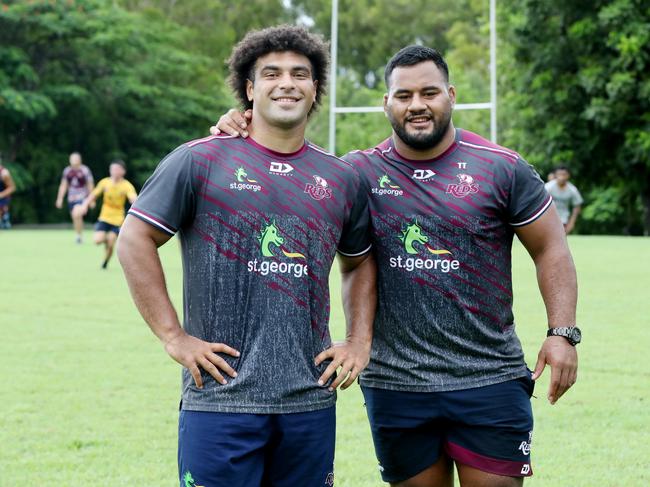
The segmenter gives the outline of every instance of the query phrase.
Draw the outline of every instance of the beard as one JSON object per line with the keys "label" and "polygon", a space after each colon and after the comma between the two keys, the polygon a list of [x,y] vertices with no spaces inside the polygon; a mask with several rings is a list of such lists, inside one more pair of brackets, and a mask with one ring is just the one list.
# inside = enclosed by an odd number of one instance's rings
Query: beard
{"label": "beard", "polygon": [[402,123],[395,119],[392,114],[388,110],[388,117],[392,127],[397,136],[408,146],[416,150],[428,150],[433,148],[438,145],[448,130],[451,120],[451,108],[438,115],[429,114],[433,125],[432,131],[426,132],[408,132],[406,128],[407,120],[416,116],[410,116]]}

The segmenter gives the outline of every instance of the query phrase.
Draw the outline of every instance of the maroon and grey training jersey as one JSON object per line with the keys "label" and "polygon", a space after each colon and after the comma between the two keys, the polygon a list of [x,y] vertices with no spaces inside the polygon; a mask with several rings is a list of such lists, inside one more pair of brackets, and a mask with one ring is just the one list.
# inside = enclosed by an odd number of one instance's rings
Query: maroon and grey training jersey
{"label": "maroon and grey training jersey", "polygon": [[204,389],[197,389],[188,370],[183,370],[183,408],[190,410],[251,413],[286,413],[314,410],[331,406],[336,396],[316,383],[326,366],[314,366],[314,357],[330,345],[328,277],[336,251],[349,256],[362,255],[370,250],[368,193],[357,170],[349,164],[307,143],[296,153],[282,154],[265,148],[248,139],[215,136],[184,144],[162,160],[128,213],[171,235],[179,232],[184,272],[184,328],[190,334],[206,341],[225,343],[240,351],[240,358],[224,357],[239,374],[223,386],[203,372]]}
{"label": "maroon and grey training jersey", "polygon": [[83,164],[79,168],[75,168],[68,166],[63,170],[62,179],[67,181],[68,185],[68,189],[67,198],[69,202],[83,201],[89,194],[87,183],[93,183],[93,177],[89,168]]}
{"label": "maroon and grey training jersey", "polygon": [[390,138],[373,149],[348,153],[344,158],[360,170],[369,186],[373,244],[378,264],[378,304],[370,366],[361,374],[361,385],[407,391],[448,391],[482,386],[523,376],[527,373],[521,346],[516,334],[512,310],[511,253],[514,228],[534,222],[552,202],[535,170],[516,153],[493,144],[468,131],[457,130],[455,142],[438,158],[427,161],[412,161],[399,156]]}

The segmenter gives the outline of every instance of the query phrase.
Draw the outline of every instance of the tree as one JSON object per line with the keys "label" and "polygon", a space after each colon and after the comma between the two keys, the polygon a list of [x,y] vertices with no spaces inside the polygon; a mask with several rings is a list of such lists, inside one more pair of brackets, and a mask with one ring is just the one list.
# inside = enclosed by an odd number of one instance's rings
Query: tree
{"label": "tree", "polygon": [[52,207],[61,171],[71,150],[80,150],[97,176],[105,175],[108,162],[115,157],[126,158],[131,178],[140,185],[164,154],[183,141],[204,134],[215,113],[221,112],[232,103],[223,86],[223,71],[211,70],[205,57],[182,48],[189,36],[189,31],[154,13],[134,13],[100,0],[40,0],[1,6],[0,17],[0,151],[12,169],[16,169],[23,194],[14,200],[15,219],[47,221],[61,217]]}
{"label": "tree", "polygon": [[[624,207],[618,231],[633,231],[641,219],[635,209],[638,204],[644,208],[643,227],[645,235],[650,234],[650,76],[650,5],[642,0],[577,1],[569,2],[555,0],[544,2],[507,0],[502,11],[503,25],[507,26],[505,33],[514,65],[505,74],[506,83],[513,88],[506,96],[508,118],[506,138],[528,155],[530,161],[545,169],[560,163],[569,163],[578,180],[588,187],[600,189],[590,194],[595,198],[607,197],[608,203],[596,201],[602,207],[611,207],[611,198],[618,197],[618,205]],[[616,187],[615,191],[601,191]]]}

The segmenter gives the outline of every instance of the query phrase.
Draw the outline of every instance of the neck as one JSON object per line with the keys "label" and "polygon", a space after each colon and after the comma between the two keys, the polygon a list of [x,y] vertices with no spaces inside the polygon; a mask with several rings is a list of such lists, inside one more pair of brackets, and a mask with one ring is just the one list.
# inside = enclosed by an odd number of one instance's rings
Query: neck
{"label": "neck", "polygon": [[266,122],[262,116],[254,112],[252,120],[247,130],[254,141],[263,146],[274,151],[284,153],[290,153],[298,151],[304,144],[304,140],[307,118],[300,125],[290,128],[285,128],[272,125]]}
{"label": "neck", "polygon": [[427,160],[435,158],[444,153],[454,142],[456,132],[452,122],[450,121],[449,126],[443,137],[437,145],[429,149],[420,150],[415,149],[408,145],[393,132],[392,137],[393,143],[398,153],[405,158],[415,160]]}
{"label": "neck", "polygon": [[114,183],[118,183],[124,179],[123,177],[111,177],[111,178]]}

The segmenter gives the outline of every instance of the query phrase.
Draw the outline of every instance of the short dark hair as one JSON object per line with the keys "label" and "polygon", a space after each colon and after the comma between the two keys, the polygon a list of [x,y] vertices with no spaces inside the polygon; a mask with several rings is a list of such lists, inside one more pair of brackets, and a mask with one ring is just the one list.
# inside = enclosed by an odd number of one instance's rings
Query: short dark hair
{"label": "short dark hair", "polygon": [[401,66],[411,66],[428,61],[432,61],[443,73],[447,82],[449,81],[449,72],[447,64],[441,54],[437,50],[425,46],[415,45],[411,45],[401,49],[390,59],[385,69],[384,78],[387,89],[390,85],[390,76],[394,69]]}
{"label": "short dark hair", "polygon": [[558,165],[554,170],[553,172],[560,170],[566,171],[567,173],[571,174],[571,172],[568,166],[564,165]]}
{"label": "short dark hair", "polygon": [[126,165],[124,161],[120,159],[116,159],[112,161],[111,162],[109,165],[111,165],[116,164],[120,166],[126,171]]}
{"label": "short dark hair", "polygon": [[308,58],[312,66],[312,79],[318,81],[315,103],[310,112],[314,110],[319,105],[327,83],[329,59],[328,43],[319,35],[310,33],[302,27],[287,25],[281,25],[247,33],[245,37],[234,47],[228,62],[230,73],[228,80],[230,86],[245,109],[252,108],[253,102],[247,99],[246,80],[254,81],[254,70],[256,61],[261,57],[272,52],[285,52],[290,51],[303,55]]}

